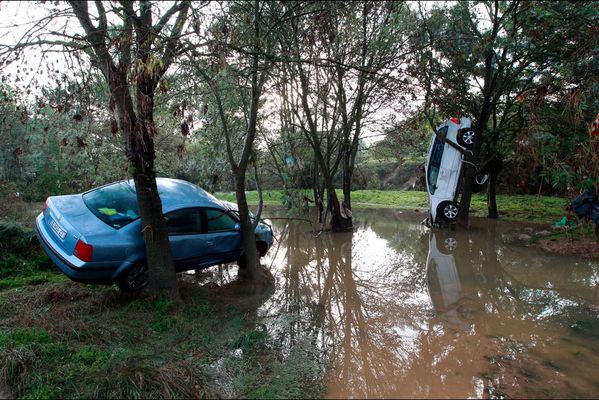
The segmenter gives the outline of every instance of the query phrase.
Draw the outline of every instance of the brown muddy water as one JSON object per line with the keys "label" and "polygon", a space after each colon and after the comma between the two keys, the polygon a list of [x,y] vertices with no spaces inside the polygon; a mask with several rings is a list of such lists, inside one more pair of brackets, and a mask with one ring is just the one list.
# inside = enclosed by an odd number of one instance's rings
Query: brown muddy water
{"label": "brown muddy water", "polygon": [[[370,398],[563,397],[599,397],[599,261],[546,254],[541,249],[504,244],[501,236],[528,225],[475,219],[467,232],[431,230],[420,224],[423,214],[383,210],[358,210],[354,232],[313,236],[311,225],[305,222],[272,220],[277,240],[263,261],[276,278],[276,290],[257,310],[257,317],[277,343],[289,354],[300,349],[309,355],[305,362],[314,364],[313,375],[297,379],[324,379],[328,398]],[[220,283],[234,277],[234,268],[219,275]],[[269,210],[271,217],[283,211]]]}

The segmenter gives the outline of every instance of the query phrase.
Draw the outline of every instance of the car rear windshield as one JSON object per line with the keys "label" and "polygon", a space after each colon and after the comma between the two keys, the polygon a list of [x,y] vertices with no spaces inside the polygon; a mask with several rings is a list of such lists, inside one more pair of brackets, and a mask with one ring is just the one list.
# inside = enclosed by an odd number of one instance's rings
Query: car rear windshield
{"label": "car rear windshield", "polygon": [[128,224],[138,218],[139,214],[135,191],[127,182],[120,182],[98,188],[83,195],[83,200],[86,205],[95,216],[113,228],[120,228]]}

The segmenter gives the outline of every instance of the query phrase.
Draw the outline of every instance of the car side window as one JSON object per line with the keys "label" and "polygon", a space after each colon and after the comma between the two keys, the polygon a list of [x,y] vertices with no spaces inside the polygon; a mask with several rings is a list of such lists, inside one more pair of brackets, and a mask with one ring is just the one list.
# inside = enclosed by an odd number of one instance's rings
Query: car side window
{"label": "car side window", "polygon": [[171,212],[165,215],[167,223],[168,234],[197,234],[202,232],[202,217],[200,209],[184,209]]}
{"label": "car side window", "polygon": [[229,231],[234,230],[237,223],[237,221],[229,215],[226,211],[217,209],[210,209],[208,208],[204,210],[206,219],[206,231],[210,232]]}
{"label": "car side window", "polygon": [[432,165],[439,166],[441,162],[442,157],[444,148],[444,144],[440,138],[441,137],[445,138],[448,131],[448,127],[444,126],[437,131],[438,134],[435,139],[434,144],[433,150],[430,157],[430,164]]}

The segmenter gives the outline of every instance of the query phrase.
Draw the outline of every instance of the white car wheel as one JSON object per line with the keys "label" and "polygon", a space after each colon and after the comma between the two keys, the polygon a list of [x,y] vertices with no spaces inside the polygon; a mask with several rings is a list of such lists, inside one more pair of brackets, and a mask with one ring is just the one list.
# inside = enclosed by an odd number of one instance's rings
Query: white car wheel
{"label": "white car wheel", "polygon": [[452,202],[445,202],[447,203],[442,203],[441,208],[441,215],[442,215],[446,222],[454,222],[457,217],[458,213],[458,209],[456,204]]}

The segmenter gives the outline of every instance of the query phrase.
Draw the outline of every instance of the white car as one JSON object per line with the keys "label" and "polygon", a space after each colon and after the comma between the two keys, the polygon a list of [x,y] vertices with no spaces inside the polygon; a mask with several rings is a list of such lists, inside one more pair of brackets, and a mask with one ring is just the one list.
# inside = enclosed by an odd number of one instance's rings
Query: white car
{"label": "white car", "polygon": [[[427,286],[432,305],[437,313],[442,319],[455,327],[465,331],[471,329],[470,317],[473,296],[469,296],[468,290],[472,290],[469,284],[469,276],[464,268],[460,269],[458,262],[459,258],[456,252],[459,243],[448,230],[431,230],[429,234],[429,250],[426,267]],[[465,282],[464,288],[461,282]],[[465,276],[461,275],[466,272]]]}
{"label": "white car", "polygon": [[472,129],[472,120],[466,116],[461,118],[450,118],[439,125],[433,134],[425,166],[426,188],[429,196],[430,210],[430,222],[434,224],[454,222],[458,216],[457,197],[463,170],[463,153],[470,150],[474,141],[475,133]]}

